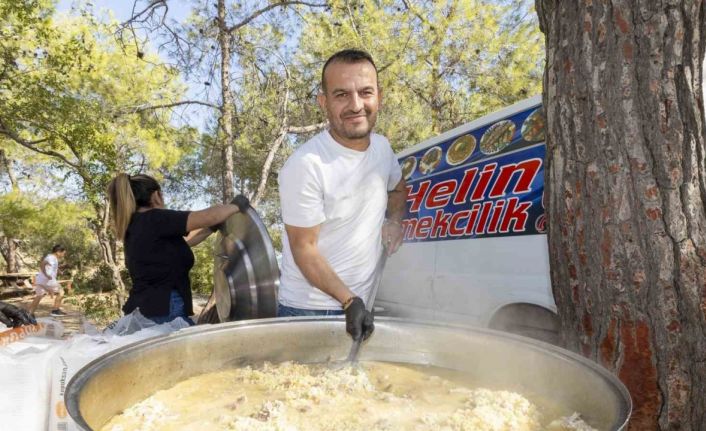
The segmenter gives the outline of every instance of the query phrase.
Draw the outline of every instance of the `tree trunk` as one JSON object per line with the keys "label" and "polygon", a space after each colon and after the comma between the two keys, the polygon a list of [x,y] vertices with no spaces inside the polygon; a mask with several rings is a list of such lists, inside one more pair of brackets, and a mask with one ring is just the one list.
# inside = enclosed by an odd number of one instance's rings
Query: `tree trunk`
{"label": "tree trunk", "polygon": [[562,323],[562,336],[567,346],[613,370],[629,388],[635,405],[630,430],[703,430],[706,422],[706,218],[704,211],[706,191],[702,88],[704,5],[703,1],[584,1],[536,0],[536,5],[547,49],[543,99],[547,117],[547,160],[545,184],[552,283]]}
{"label": "tree trunk", "polygon": [[218,10],[217,22],[218,26],[218,40],[221,58],[220,76],[221,96],[221,115],[219,119],[219,127],[221,135],[222,169],[221,167],[222,191],[223,203],[230,202],[234,196],[233,150],[234,138],[233,132],[234,104],[233,98],[230,87],[231,35],[227,29],[226,10],[225,0],[218,0],[217,6]]}
{"label": "tree trunk", "polygon": [[[2,238],[3,244],[2,251],[3,257],[6,262],[6,272],[11,273],[15,273],[19,272],[19,268],[18,249],[16,240],[12,238]],[[19,192],[19,188],[17,180],[12,169],[11,161],[8,157],[5,149],[0,148],[0,168],[4,169],[7,175],[11,185],[11,189],[15,192]]]}
{"label": "tree trunk", "polygon": [[8,273],[18,273],[19,269],[17,255],[17,245],[15,240],[8,238],[7,245],[8,245],[7,268],[6,268]]}
{"label": "tree trunk", "polygon": [[[116,290],[116,296],[121,309],[127,295],[126,289],[120,273],[120,269],[114,251],[114,241],[111,241],[111,237],[108,231],[109,222],[108,202],[106,198],[102,204],[94,206],[99,222],[95,227],[95,231],[101,251],[103,262],[107,265],[111,272],[112,283]],[[102,289],[101,291],[97,293],[102,293]]]}
{"label": "tree trunk", "polygon": [[11,166],[11,160],[7,156],[5,149],[0,148],[0,167],[4,168],[7,174],[10,181],[12,190],[17,192],[19,189],[18,183]]}
{"label": "tree trunk", "polygon": [[5,269],[7,273],[15,273],[19,272],[19,268],[18,249],[16,240],[11,238],[5,237],[0,237],[0,253],[5,261],[6,263],[6,269]]}

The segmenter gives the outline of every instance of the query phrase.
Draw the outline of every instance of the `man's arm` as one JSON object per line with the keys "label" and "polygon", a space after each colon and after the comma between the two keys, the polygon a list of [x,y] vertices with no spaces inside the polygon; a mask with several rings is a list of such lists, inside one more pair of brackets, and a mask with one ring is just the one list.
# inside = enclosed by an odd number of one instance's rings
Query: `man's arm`
{"label": "man's arm", "polygon": [[317,243],[320,229],[320,225],[306,228],[287,225],[285,223],[285,227],[291,249],[295,262],[310,284],[331,296],[343,304],[351,298],[355,296],[337,275],[323,255],[319,251]]}
{"label": "man's arm", "polygon": [[388,199],[386,213],[386,220],[383,226],[382,233],[382,240],[387,248],[388,255],[395,253],[399,248],[403,240],[402,221],[405,211],[405,206],[407,195],[406,183],[402,178],[392,191],[388,191]]}

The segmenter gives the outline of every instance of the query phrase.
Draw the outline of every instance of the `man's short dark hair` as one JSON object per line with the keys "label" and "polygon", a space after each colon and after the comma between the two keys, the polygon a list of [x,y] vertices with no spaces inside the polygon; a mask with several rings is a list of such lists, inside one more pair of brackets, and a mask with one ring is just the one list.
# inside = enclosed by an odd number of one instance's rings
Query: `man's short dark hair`
{"label": "man's short dark hair", "polygon": [[61,252],[66,250],[64,246],[60,244],[57,244],[52,247],[52,253]]}
{"label": "man's short dark hair", "polygon": [[377,68],[371,55],[365,51],[357,49],[346,49],[337,52],[327,59],[322,69],[321,80],[322,89],[325,91],[325,71],[330,64],[337,62],[348,63],[348,64],[366,61],[370,63],[375,70],[377,78]]}

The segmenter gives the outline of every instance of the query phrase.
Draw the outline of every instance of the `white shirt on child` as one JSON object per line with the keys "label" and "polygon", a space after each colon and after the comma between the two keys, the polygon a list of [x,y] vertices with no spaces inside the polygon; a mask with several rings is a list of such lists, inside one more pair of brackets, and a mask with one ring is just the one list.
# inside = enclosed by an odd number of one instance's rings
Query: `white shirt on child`
{"label": "white shirt on child", "polygon": [[36,278],[36,283],[42,285],[47,285],[50,280],[56,281],[57,277],[58,269],[58,258],[53,254],[48,254],[44,259],[44,270],[47,275],[45,275],[41,270],[37,273]]}

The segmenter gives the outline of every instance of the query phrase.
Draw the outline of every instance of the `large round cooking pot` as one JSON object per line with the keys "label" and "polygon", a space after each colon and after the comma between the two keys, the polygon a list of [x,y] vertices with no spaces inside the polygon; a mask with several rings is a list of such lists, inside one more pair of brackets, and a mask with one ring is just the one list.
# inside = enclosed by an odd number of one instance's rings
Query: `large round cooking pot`
{"label": "large round cooking pot", "polygon": [[[195,327],[130,345],[107,354],[88,364],[75,375],[68,385],[65,396],[69,413],[82,429],[100,429],[110,418],[159,390],[168,388],[185,379],[199,374],[268,361],[275,363],[288,360],[312,363],[346,358],[351,341],[345,332],[344,320],[339,317],[301,318],[265,319]],[[622,430],[631,412],[631,401],[626,388],[609,372],[589,360],[557,347],[530,339],[478,328],[469,328],[388,318],[377,318],[375,334],[362,346],[359,359],[433,365],[462,371],[481,385],[496,388],[506,387],[519,392],[535,394],[581,414],[589,423],[601,430]]]}

